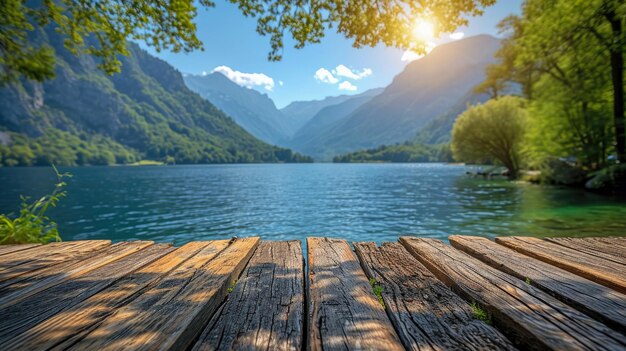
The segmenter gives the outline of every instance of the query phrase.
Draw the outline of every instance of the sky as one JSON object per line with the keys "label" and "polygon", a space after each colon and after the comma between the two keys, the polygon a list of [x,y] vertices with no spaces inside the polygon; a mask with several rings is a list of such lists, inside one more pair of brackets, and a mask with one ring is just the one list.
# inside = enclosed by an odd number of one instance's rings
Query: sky
{"label": "sky", "polygon": [[[143,45],[149,52],[168,62],[180,71],[187,74],[206,74],[218,71],[240,85],[266,93],[280,109],[293,101],[316,100],[343,94],[357,94],[373,88],[388,86],[394,78],[412,60],[418,58],[407,51],[381,46],[353,49],[351,41],[333,32],[327,32],[320,44],[309,45],[302,49],[294,49],[287,40],[281,62],[271,62],[266,59],[270,49],[269,38],[256,34],[256,20],[242,15],[236,6],[223,0],[217,0],[215,8],[199,9],[197,19],[197,35],[204,44],[205,50],[188,53],[157,52]],[[498,35],[496,25],[503,18],[512,13],[519,13],[522,0],[499,0],[497,4],[487,9],[483,16],[470,19],[469,25],[458,29],[452,36],[445,34],[431,40],[434,46],[465,37],[481,34]],[[428,25],[421,24],[419,32],[429,32]]]}

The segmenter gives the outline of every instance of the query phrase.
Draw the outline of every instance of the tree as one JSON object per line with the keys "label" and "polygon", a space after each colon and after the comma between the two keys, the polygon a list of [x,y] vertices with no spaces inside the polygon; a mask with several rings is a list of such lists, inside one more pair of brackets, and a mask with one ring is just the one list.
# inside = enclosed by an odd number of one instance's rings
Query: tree
{"label": "tree", "polygon": [[498,162],[507,168],[509,178],[514,179],[518,177],[521,163],[521,147],[527,128],[527,119],[524,107],[525,101],[518,97],[507,96],[496,99],[492,99],[482,105],[472,106],[459,116],[453,127],[451,147],[455,159],[460,161],[476,163],[489,162]]}
{"label": "tree", "polygon": [[[100,59],[99,67],[110,74],[119,72],[121,64],[117,55],[127,55],[126,40],[135,40],[144,42],[157,50],[188,51],[202,49],[202,42],[197,38],[195,20],[198,9],[197,4],[204,9],[216,6],[212,0],[170,0],[125,1],[119,0],[4,0],[0,12],[0,80],[5,83],[23,77],[34,80],[41,81],[54,77],[54,50],[49,46],[37,43],[32,36],[46,26],[51,26],[64,37],[64,46],[74,54],[83,53],[93,55]],[[327,30],[333,28],[339,33],[352,39],[355,47],[367,45],[373,46],[379,43],[404,48],[410,47],[417,52],[424,51],[426,43],[416,42],[411,34],[416,18],[427,17],[437,21],[437,32],[450,32],[467,23],[467,17],[480,15],[485,7],[493,4],[497,0],[460,0],[450,1],[428,0],[345,0],[341,1],[325,0],[294,1],[290,0],[228,0],[239,8],[244,15],[257,18],[257,32],[261,35],[270,37],[271,50],[268,56],[270,60],[281,60],[285,32],[290,33],[296,48],[301,48],[307,44],[320,42]]]}
{"label": "tree", "polygon": [[613,131],[611,127],[610,69],[607,64],[608,54],[601,46],[596,37],[585,31],[571,31],[572,27],[568,21],[581,22],[573,13],[565,21],[555,14],[551,17],[546,17],[550,10],[540,0],[528,1],[524,13],[525,22],[523,38],[518,39],[519,55],[526,60],[534,60],[539,79],[533,83],[534,94],[531,104],[531,126],[526,147],[537,164],[552,157],[575,157],[580,168],[593,169],[604,166],[612,143]]}
{"label": "tree", "polygon": [[[500,28],[509,33],[498,53],[499,58],[498,69],[490,68],[487,72],[487,80],[476,89],[482,92],[493,91],[501,82],[513,81],[521,84],[524,96],[533,100],[540,100],[546,98],[535,99],[534,89],[546,75],[571,93],[571,102],[576,101],[581,110],[577,114],[587,114],[587,120],[595,113],[588,109],[589,104],[598,102],[591,101],[606,91],[610,92],[612,106],[614,147],[619,162],[626,162],[626,140],[624,108],[624,74],[623,53],[626,49],[626,36],[622,28],[626,19],[626,2],[619,0],[528,0],[523,3],[522,16],[510,16],[500,24]],[[601,83],[597,76],[604,73],[607,78],[606,84]],[[585,60],[595,63],[585,65]]]}
{"label": "tree", "polygon": [[510,15],[501,21],[498,25],[499,33],[506,36],[502,39],[500,49],[496,52],[495,56],[497,63],[488,65],[486,69],[486,80],[474,88],[475,93],[484,93],[488,94],[493,98],[497,98],[503,94],[514,83],[520,85],[522,95],[527,99],[532,99],[532,86],[538,79],[539,72],[538,72],[536,60],[525,57],[521,54],[523,48],[519,45],[519,41],[524,37],[524,22],[522,18],[514,15]]}

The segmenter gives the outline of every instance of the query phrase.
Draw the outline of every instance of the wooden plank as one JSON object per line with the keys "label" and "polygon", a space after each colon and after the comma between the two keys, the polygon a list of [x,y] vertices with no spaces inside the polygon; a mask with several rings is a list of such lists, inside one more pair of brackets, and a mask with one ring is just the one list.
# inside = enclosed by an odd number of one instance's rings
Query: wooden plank
{"label": "wooden plank", "polygon": [[367,275],[383,287],[382,297],[391,320],[405,347],[410,350],[513,350],[513,346],[502,334],[492,327],[474,317],[470,305],[442,283],[424,266],[406,251],[399,243],[386,243],[377,248],[375,243],[369,243],[355,243],[355,250]]}
{"label": "wooden plank", "polygon": [[404,350],[401,342],[383,308],[373,293],[370,285],[354,254],[345,240],[322,238],[307,238],[309,267],[308,276],[308,301],[309,315],[307,336],[310,350]]}
{"label": "wooden plank", "polygon": [[594,240],[600,242],[610,245],[622,248],[622,249],[626,249],[626,236],[618,236],[616,237],[593,237]]}
{"label": "wooden plank", "polygon": [[282,242],[261,242],[220,312],[214,316],[193,348],[194,351],[222,350],[301,350],[303,337],[304,301],[304,271],[301,241],[284,241]]}
{"label": "wooden plank", "polygon": [[526,255],[543,261],[618,291],[622,293],[626,293],[626,267],[611,261],[604,260],[594,256],[536,238],[528,237],[497,237],[496,242]]}
{"label": "wooden plank", "polygon": [[84,256],[88,256],[95,253],[95,252],[111,245],[110,240],[94,240],[92,241],[86,241],[66,242],[52,243],[35,247],[24,251],[20,251],[0,256],[0,282],[15,278],[23,274],[51,266],[76,257]]}
{"label": "wooden plank", "polygon": [[210,245],[219,252],[229,244],[228,239],[210,242],[194,242],[188,243],[148,265],[122,277],[111,286],[68,309],[55,315],[22,333],[15,336],[3,344],[9,350],[44,350],[53,349],[64,350],[83,338],[106,318],[141,294],[154,286],[169,273],[203,249]]}
{"label": "wooden plank", "polygon": [[227,295],[227,290],[237,278],[247,263],[259,242],[259,237],[234,240],[228,247],[221,251],[210,245],[188,260],[164,278],[153,288],[145,292],[125,306],[119,309],[71,348],[78,350],[118,350],[122,349],[143,350],[186,350],[197,337]]}
{"label": "wooden plank", "polygon": [[626,265],[626,248],[617,246],[613,243],[609,244],[602,241],[594,240],[594,238],[545,238],[544,240],[581,252],[607,260],[624,265]]}
{"label": "wooden plank", "polygon": [[48,288],[61,283],[70,278],[78,275],[83,274],[143,249],[153,244],[151,241],[137,241],[133,242],[123,242],[110,246],[103,250],[94,252],[93,255],[83,259],[75,260],[52,266],[48,268],[37,270],[36,274],[1,289],[0,290],[0,309],[5,308]]}
{"label": "wooden plank", "polygon": [[520,280],[487,265],[458,250],[438,240],[403,237],[399,239],[406,249],[440,279],[467,300],[476,302],[490,313],[496,326],[509,336],[511,340],[530,349],[574,350],[617,350],[626,348],[626,337],[601,323],[563,303],[544,292],[525,283]]}
{"label": "wooden plank", "polygon": [[17,245],[0,245],[0,255],[3,255],[8,254],[13,252],[22,251],[31,248],[36,247],[42,245],[40,244],[19,244]]}
{"label": "wooden plank", "polygon": [[71,279],[1,310],[0,315],[4,316],[0,321],[0,345],[8,345],[19,340],[13,340],[16,335],[20,335],[40,323],[60,312],[69,310],[81,302],[112,285],[118,279],[150,263],[174,250],[169,244],[156,244],[145,248],[137,252],[95,269],[90,272]]}
{"label": "wooden plank", "polygon": [[516,252],[485,238],[453,235],[448,238],[452,246],[465,252],[495,268],[525,281],[530,284],[539,288],[569,305],[606,324],[617,330],[626,331],[626,296],[606,287],[544,262]]}
{"label": "wooden plank", "polygon": [[4,270],[4,269],[35,260],[47,259],[50,260],[61,260],[65,259],[67,254],[73,250],[87,247],[88,248],[95,245],[101,247],[107,246],[111,244],[111,240],[85,240],[81,241],[55,242],[43,245],[38,245],[26,251],[20,253],[16,252],[9,254],[0,256],[0,270]]}

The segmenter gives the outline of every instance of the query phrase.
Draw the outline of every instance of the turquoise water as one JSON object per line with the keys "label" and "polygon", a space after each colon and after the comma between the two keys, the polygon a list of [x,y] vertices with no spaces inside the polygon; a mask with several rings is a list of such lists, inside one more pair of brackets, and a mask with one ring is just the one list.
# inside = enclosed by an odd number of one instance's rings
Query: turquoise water
{"label": "turquoise water", "polygon": [[[577,190],[502,181],[489,181],[470,178],[464,174],[471,167],[437,164],[275,164],[270,165],[221,165],[154,167],[90,167],[61,169],[73,174],[67,189],[69,195],[49,215],[57,221],[63,240],[94,239],[111,239],[115,241],[133,239],[151,240],[181,244],[189,241],[255,235],[271,240],[300,239],[306,236],[325,236],[340,237],[353,241],[395,241],[399,235],[416,235],[445,239],[450,233],[493,237],[498,235],[569,236],[606,235],[626,235],[626,202]],[[51,168],[0,168],[0,213],[16,212],[20,195],[40,196],[52,189],[55,179]]]}

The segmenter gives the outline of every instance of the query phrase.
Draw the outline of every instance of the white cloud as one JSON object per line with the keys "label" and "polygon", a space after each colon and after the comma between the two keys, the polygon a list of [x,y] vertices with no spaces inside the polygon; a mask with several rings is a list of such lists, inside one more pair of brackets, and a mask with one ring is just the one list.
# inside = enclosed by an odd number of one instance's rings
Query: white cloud
{"label": "white cloud", "polygon": [[360,72],[356,70],[353,70],[342,64],[340,64],[332,71],[335,75],[355,80],[358,80],[366,77],[372,74],[374,72],[369,68],[365,68]]}
{"label": "white cloud", "polygon": [[427,42],[426,45],[424,54],[419,54],[409,49],[404,52],[401,58],[401,61],[405,61],[410,62],[421,58],[425,56],[429,53],[436,47],[436,43],[432,42]]}
{"label": "white cloud", "polygon": [[281,87],[282,86],[284,85],[284,82],[281,80],[279,80],[278,83]]}
{"label": "white cloud", "polygon": [[348,81],[344,81],[339,84],[339,90],[354,91],[356,91],[358,88],[350,82]]}
{"label": "white cloud", "polygon": [[324,68],[319,68],[315,73],[314,77],[315,79],[325,83],[331,84],[335,84],[339,82],[339,79],[338,79],[329,71]]}
{"label": "white cloud", "polygon": [[449,38],[453,40],[459,40],[463,38],[465,34],[463,33],[465,32],[456,32],[449,35]]}
{"label": "white cloud", "polygon": [[411,50],[406,50],[403,54],[401,58],[401,61],[408,61],[408,62],[416,60],[424,56],[425,55],[422,55],[418,54]]}
{"label": "white cloud", "polygon": [[246,73],[234,70],[227,66],[220,66],[215,68],[212,72],[217,72],[221,73],[234,82],[239,85],[244,87],[251,88],[255,86],[263,86],[267,90],[272,91],[274,87],[274,80],[270,77],[262,73]]}

